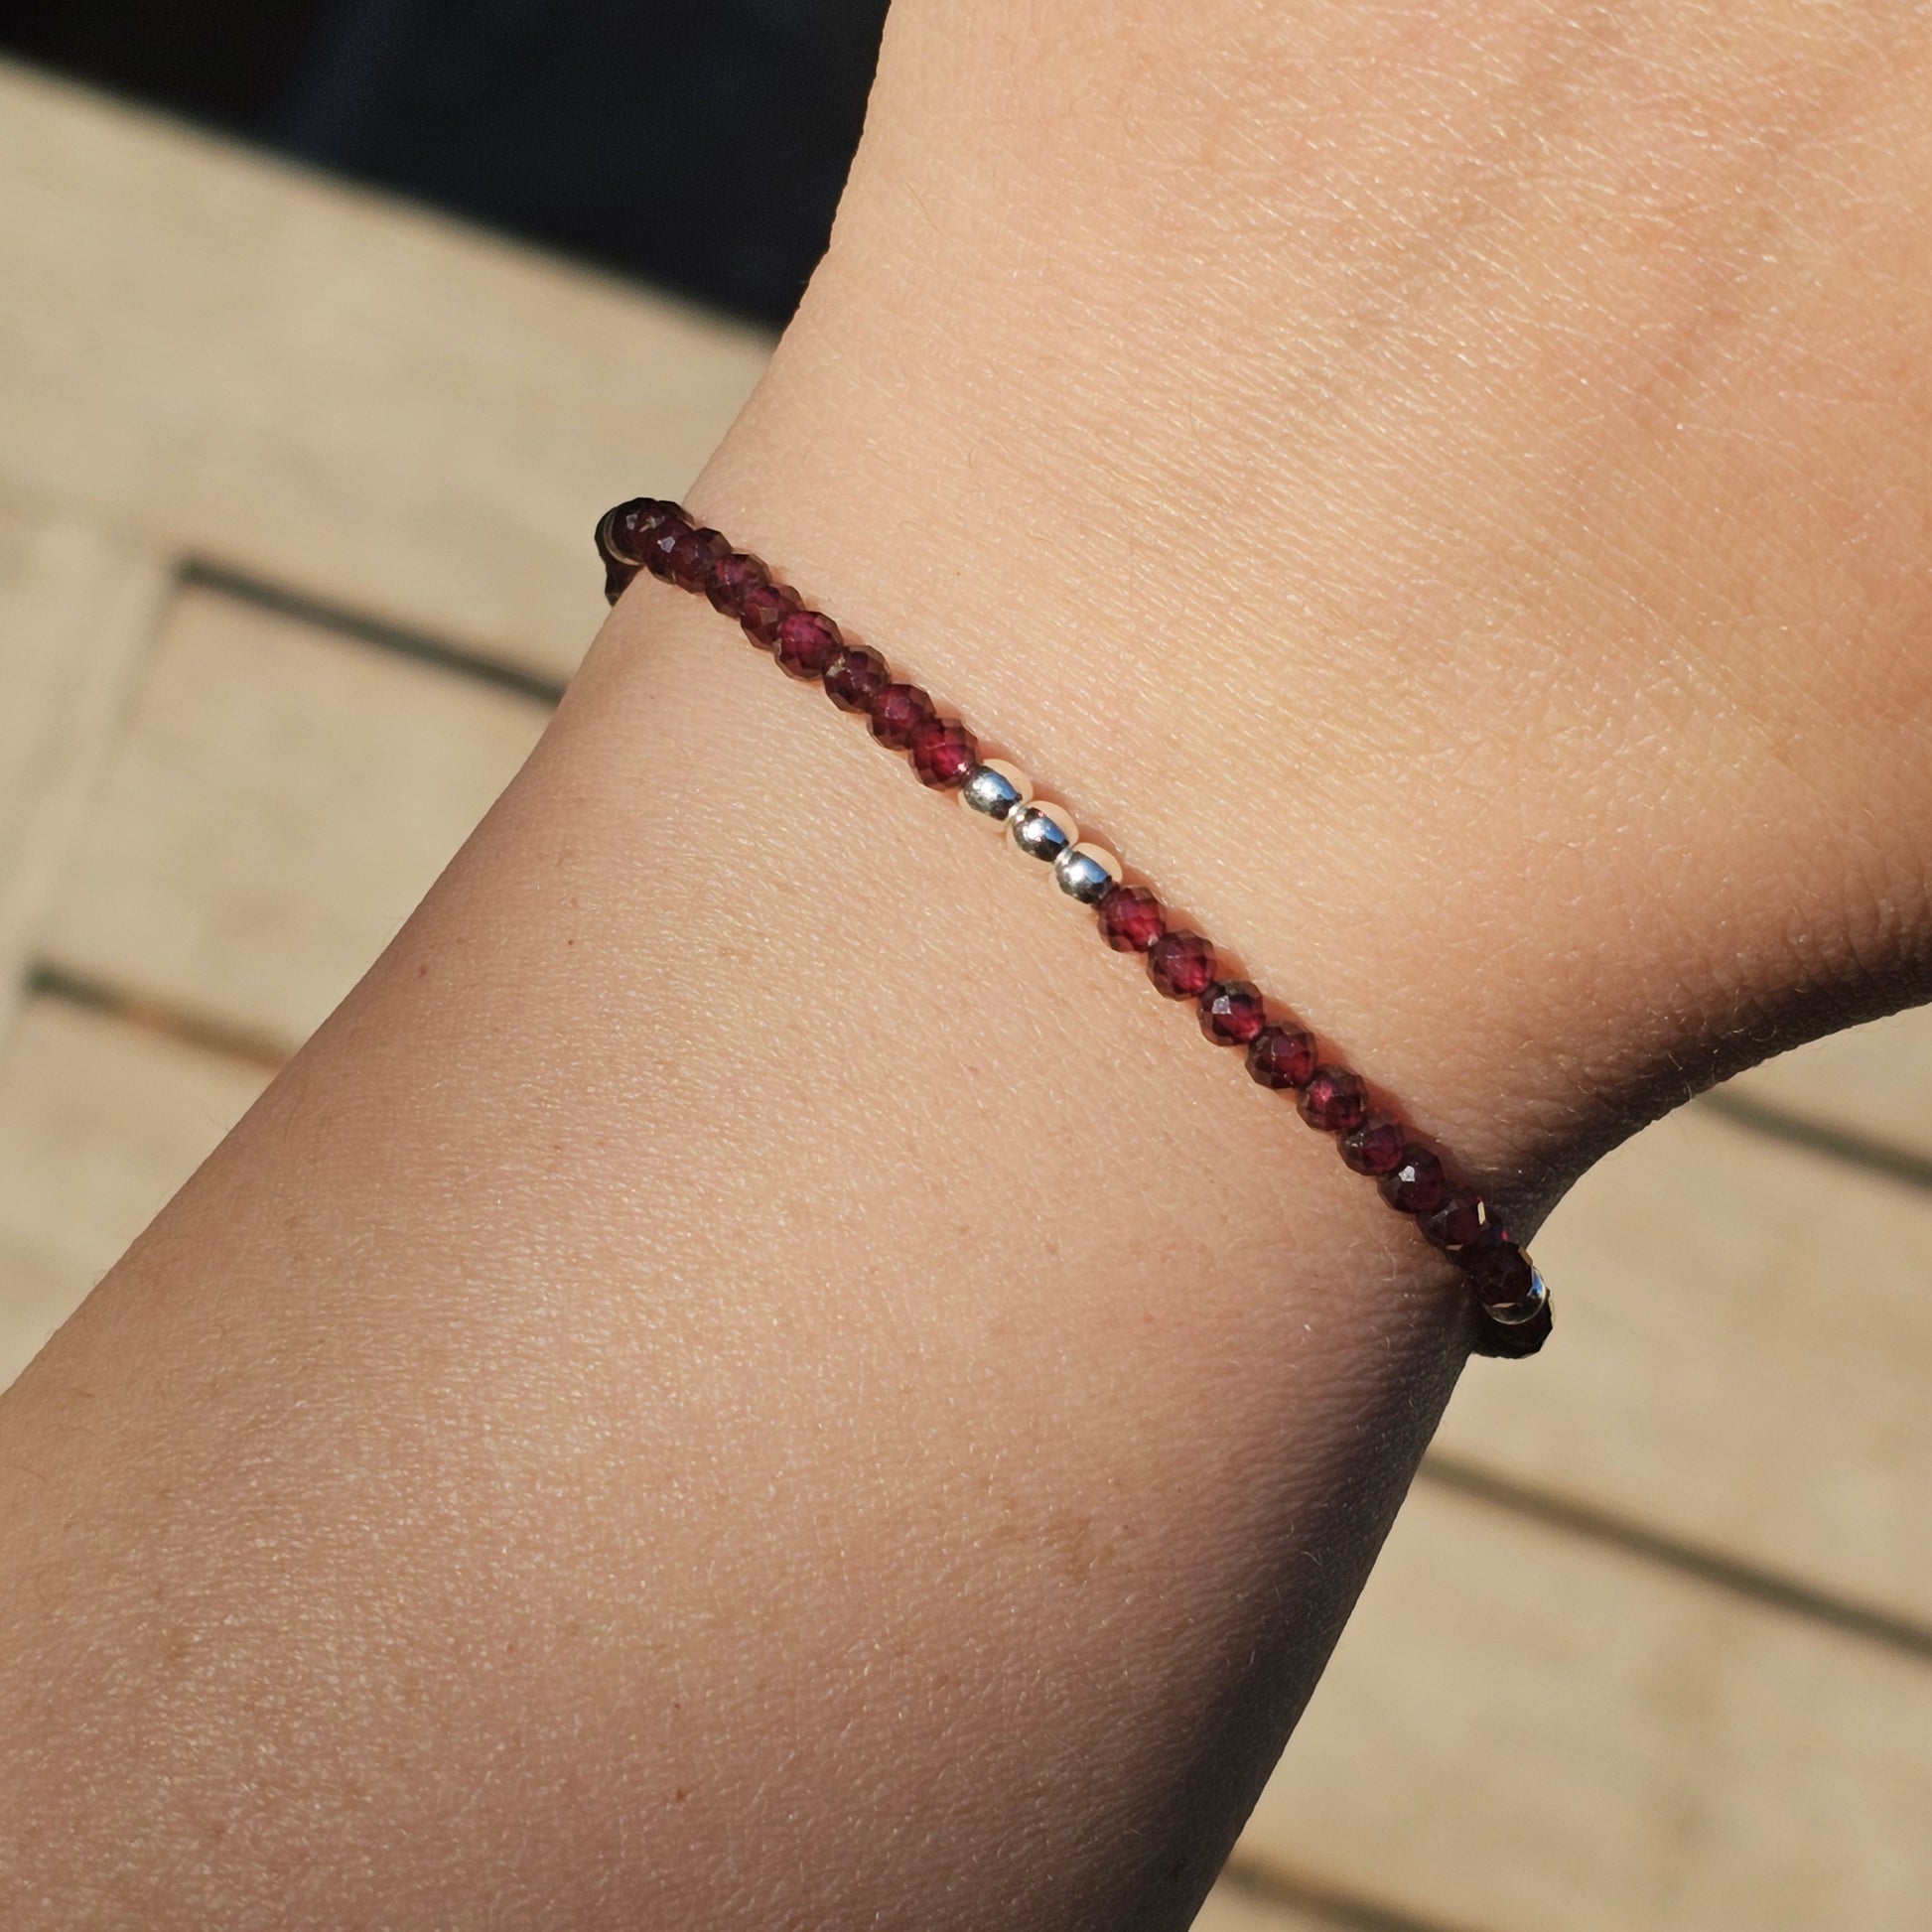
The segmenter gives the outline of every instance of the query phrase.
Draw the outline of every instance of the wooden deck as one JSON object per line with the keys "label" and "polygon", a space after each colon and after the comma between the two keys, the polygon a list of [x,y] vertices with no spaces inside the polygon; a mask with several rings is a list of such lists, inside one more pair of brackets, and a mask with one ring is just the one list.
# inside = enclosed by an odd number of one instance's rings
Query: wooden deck
{"label": "wooden deck", "polygon": [[[585,530],[608,501],[685,483],[756,378],[766,345],[743,331],[0,68],[0,1385],[13,1375],[372,958],[522,758],[602,613]],[[1533,1369],[1474,1364],[1338,1655],[1200,1924],[1203,1932],[1375,1927],[1444,1932],[1923,1932],[1932,1924],[1932,1010],[1807,1049],[1689,1106],[1602,1164],[1538,1243],[1566,1298],[1561,1341]]]}

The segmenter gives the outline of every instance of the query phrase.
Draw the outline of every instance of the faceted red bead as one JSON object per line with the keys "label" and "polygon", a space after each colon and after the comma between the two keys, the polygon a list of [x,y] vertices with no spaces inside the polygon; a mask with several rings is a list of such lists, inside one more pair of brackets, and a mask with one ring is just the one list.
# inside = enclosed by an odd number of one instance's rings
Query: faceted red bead
{"label": "faceted red bead", "polygon": [[1363,1122],[1367,1106],[1365,1089],[1359,1077],[1347,1068],[1324,1064],[1313,1069],[1302,1091],[1299,1105],[1304,1119],[1311,1126],[1326,1132],[1341,1134],[1351,1132]]}
{"label": "faceted red bead", "polygon": [[1532,1270],[1528,1259],[1503,1230],[1491,1224],[1477,1242],[1455,1253],[1454,1260],[1463,1271],[1476,1301],[1486,1308],[1508,1309],[1527,1300],[1532,1290]]}
{"label": "faceted red bead", "polygon": [[686,530],[672,541],[668,554],[670,581],[686,592],[703,591],[714,566],[731,552],[729,541],[717,531],[701,527]]}
{"label": "faceted red bead", "polygon": [[1298,1028],[1276,1024],[1264,1027],[1249,1046],[1247,1057],[1248,1072],[1258,1083],[1275,1090],[1303,1087],[1315,1067],[1315,1044],[1312,1036]]}
{"label": "faceted red bead", "polygon": [[824,687],[832,702],[844,712],[868,711],[876,698],[892,680],[891,668],[882,655],[863,646],[847,645],[827,668],[824,678]]}
{"label": "faceted red bead", "polygon": [[741,601],[740,623],[752,640],[767,649],[774,649],[778,639],[779,628],[784,619],[802,608],[802,600],[787,586],[769,583],[747,591]]}
{"label": "faceted red bead", "polygon": [[902,750],[908,746],[914,733],[922,726],[933,721],[935,714],[931,699],[922,688],[906,683],[889,683],[877,693],[870,707],[870,727],[875,737],[891,748]]}
{"label": "faceted red bead", "polygon": [[1439,1206],[1449,1192],[1449,1182],[1440,1159],[1428,1149],[1412,1144],[1404,1148],[1399,1165],[1381,1178],[1379,1186],[1385,1200],[1400,1212],[1424,1214]]}
{"label": "faceted red bead", "polygon": [[769,584],[768,574],[759,558],[743,553],[731,552],[715,561],[703,587],[715,610],[736,620],[742,618],[744,601],[749,593]]}
{"label": "faceted red bead", "polygon": [[777,662],[790,676],[807,680],[819,677],[844,648],[844,641],[836,623],[822,614],[801,610],[789,614],[780,621],[774,652]]}
{"label": "faceted red bead", "polygon": [[1486,1225],[1482,1198],[1471,1189],[1458,1189],[1451,1192],[1434,1209],[1419,1218],[1419,1227],[1424,1236],[1436,1246],[1449,1251],[1466,1247],[1480,1238]]}
{"label": "faceted red bead", "polygon": [[639,497],[615,507],[600,522],[597,534],[598,548],[610,560],[628,564],[634,569],[645,563],[650,543],[667,524],[685,525],[688,521],[678,504]]}
{"label": "faceted red bead", "polygon": [[1148,971],[1156,987],[1169,998],[1197,1000],[1214,977],[1215,960],[1212,945],[1199,935],[1188,930],[1167,931],[1148,948]]}
{"label": "faceted red bead", "polygon": [[692,533],[692,526],[679,514],[660,521],[640,543],[642,567],[662,581],[670,581],[672,573],[672,554],[679,540]]}
{"label": "faceted red bead", "polygon": [[912,764],[921,781],[932,788],[949,789],[960,787],[979,760],[976,737],[959,721],[936,719],[914,730],[908,748]]}
{"label": "faceted red bead", "polygon": [[1118,951],[1147,951],[1166,929],[1163,911],[1157,897],[1146,889],[1116,884],[1100,900],[1097,907],[1100,930],[1110,947]]}
{"label": "faceted red bead", "polygon": [[1248,982],[1223,980],[1210,983],[1198,997],[1198,1011],[1203,1035],[1215,1043],[1247,1046],[1262,1030],[1266,1017],[1263,997],[1258,988]]}
{"label": "faceted red bead", "polygon": [[1341,1140],[1338,1151],[1345,1165],[1356,1173],[1377,1176],[1386,1175],[1400,1166],[1407,1146],[1407,1133],[1400,1121],[1375,1116]]}

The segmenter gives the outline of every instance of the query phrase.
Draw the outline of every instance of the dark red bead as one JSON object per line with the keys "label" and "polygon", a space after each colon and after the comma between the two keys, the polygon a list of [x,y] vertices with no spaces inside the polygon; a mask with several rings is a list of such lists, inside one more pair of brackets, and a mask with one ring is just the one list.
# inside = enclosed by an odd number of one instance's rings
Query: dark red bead
{"label": "dark red bead", "polygon": [[686,592],[698,592],[703,590],[715,565],[732,552],[729,541],[717,531],[701,527],[686,530],[675,538],[668,551],[670,581]]}
{"label": "dark red bead", "polygon": [[1434,1209],[1419,1218],[1419,1227],[1424,1236],[1436,1246],[1451,1251],[1466,1247],[1480,1238],[1485,1228],[1485,1214],[1481,1197],[1470,1189],[1458,1189],[1451,1192]]}
{"label": "dark red bead", "polygon": [[613,508],[600,522],[597,533],[598,547],[608,560],[629,564],[633,570],[645,563],[651,542],[669,523],[684,527],[688,521],[678,505],[656,499],[636,498]]}
{"label": "dark red bead", "polygon": [[1479,1241],[1457,1252],[1453,1258],[1462,1270],[1476,1301],[1485,1308],[1507,1309],[1525,1302],[1532,1292],[1532,1270],[1528,1258],[1503,1230],[1491,1223]]}
{"label": "dark red bead", "polygon": [[1407,1133],[1400,1122],[1376,1116],[1341,1139],[1338,1151],[1345,1165],[1356,1173],[1378,1176],[1388,1174],[1401,1165],[1407,1145]]}
{"label": "dark red bead", "polygon": [[768,650],[775,648],[781,623],[789,616],[802,608],[802,600],[789,587],[768,582],[764,587],[748,590],[741,601],[740,623],[751,639]]}
{"label": "dark red bead", "polygon": [[957,720],[937,719],[916,729],[909,742],[908,750],[915,772],[923,783],[936,789],[953,789],[961,786],[978,761],[978,744],[973,734]]}
{"label": "dark red bead", "polygon": [[836,623],[822,614],[801,610],[788,614],[779,623],[774,654],[779,665],[791,676],[806,680],[818,678],[844,648],[844,641]]}
{"label": "dark red bead", "polygon": [[870,707],[870,729],[880,742],[895,749],[905,750],[916,730],[933,721],[935,714],[931,699],[923,689],[907,683],[896,682],[887,685],[877,693]]}
{"label": "dark red bead", "polygon": [[1118,951],[1147,951],[1166,930],[1163,911],[1156,895],[1142,888],[1115,884],[1102,898],[1097,907],[1100,930],[1110,947]]}
{"label": "dark red bead", "polygon": [[824,688],[835,705],[847,712],[868,711],[876,698],[892,680],[891,668],[881,654],[862,646],[848,645],[828,667],[824,677]]}
{"label": "dark red bead", "polygon": [[1300,1108],[1304,1119],[1311,1126],[1329,1133],[1342,1134],[1351,1132],[1363,1122],[1367,1106],[1365,1089],[1359,1077],[1347,1068],[1333,1065],[1315,1066],[1302,1090]]}
{"label": "dark red bead", "polygon": [[1400,1164],[1380,1179],[1379,1186],[1385,1200],[1398,1211],[1418,1215],[1430,1212],[1444,1200],[1449,1191],[1448,1178],[1440,1159],[1428,1149],[1412,1144],[1403,1150]]}
{"label": "dark red bead", "polygon": [[672,573],[672,554],[678,542],[693,531],[691,526],[680,514],[660,521],[640,543],[642,567],[661,581],[670,581]]}
{"label": "dark red bead", "polygon": [[714,609],[736,620],[742,618],[744,601],[748,594],[769,584],[768,572],[758,558],[745,553],[729,552],[714,563],[704,585],[705,592]]}
{"label": "dark red bead", "polygon": [[1257,987],[1245,981],[1217,981],[1208,985],[1198,997],[1198,1011],[1203,1035],[1215,1043],[1247,1046],[1261,1031],[1266,1019],[1263,997]]}
{"label": "dark red bead", "polygon": [[1201,935],[1185,930],[1166,932],[1150,946],[1147,957],[1150,977],[1161,992],[1170,998],[1196,1000],[1214,978],[1215,958],[1212,946]]}
{"label": "dark red bead", "polygon": [[1307,1081],[1315,1066],[1315,1042],[1311,1035],[1295,1027],[1276,1024],[1264,1027],[1250,1045],[1246,1057],[1249,1074],[1259,1083],[1274,1090],[1302,1087]]}

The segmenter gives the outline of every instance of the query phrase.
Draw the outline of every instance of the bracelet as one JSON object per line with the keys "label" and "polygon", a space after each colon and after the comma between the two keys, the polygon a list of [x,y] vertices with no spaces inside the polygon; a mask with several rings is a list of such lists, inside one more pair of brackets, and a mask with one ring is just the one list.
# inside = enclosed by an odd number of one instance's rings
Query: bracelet
{"label": "bracelet", "polygon": [[1336,1057],[1322,1055],[1312,1035],[1289,1014],[1271,1014],[1261,991],[1248,981],[1217,977],[1214,947],[1196,931],[1173,927],[1154,892],[1123,880],[1121,862],[1103,846],[1082,840],[1066,808],[1035,798],[1027,776],[1005,759],[981,758],[977,737],[957,719],[941,716],[925,690],[897,679],[881,654],[845,639],[838,625],[714,530],[698,525],[675,503],[639,497],[606,512],[595,531],[613,605],[640,571],[707,599],[796,679],[821,682],[835,707],[865,716],[877,741],[907,756],[918,778],[931,789],[956,791],[967,808],[1005,826],[1017,849],[1044,864],[1067,897],[1094,908],[1101,936],[1117,951],[1145,954],[1151,982],[1168,998],[1192,1002],[1208,1040],[1245,1049],[1247,1071],[1262,1086],[1295,1094],[1305,1122],[1335,1137],[1347,1167],[1374,1179],[1388,1205],[1414,1218],[1423,1236],[1457,1265],[1478,1318],[1472,1348],[1483,1355],[1521,1357],[1537,1351],[1551,1332],[1550,1295],[1541,1275],[1473,1188],[1454,1182],[1441,1155],[1417,1141],[1394,1112],[1373,1110],[1363,1078]]}

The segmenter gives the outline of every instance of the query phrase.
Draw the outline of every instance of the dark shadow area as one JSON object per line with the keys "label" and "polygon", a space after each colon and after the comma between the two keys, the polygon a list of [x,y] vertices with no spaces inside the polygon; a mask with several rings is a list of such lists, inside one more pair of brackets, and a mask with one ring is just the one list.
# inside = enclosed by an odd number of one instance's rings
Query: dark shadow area
{"label": "dark shadow area", "polygon": [[0,48],[61,71],[769,325],[785,321],[822,249],[861,126],[887,0],[12,0],[0,13]]}

